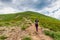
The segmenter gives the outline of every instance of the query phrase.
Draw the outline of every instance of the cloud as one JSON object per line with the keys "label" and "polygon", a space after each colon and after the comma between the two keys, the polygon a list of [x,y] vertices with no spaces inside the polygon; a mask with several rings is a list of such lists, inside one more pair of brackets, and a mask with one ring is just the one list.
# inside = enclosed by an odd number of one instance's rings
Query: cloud
{"label": "cloud", "polygon": [[29,8],[27,9],[31,8],[36,10],[40,10],[44,8],[49,6],[51,4],[57,0],[0,0],[0,2],[1,2],[7,6],[12,7],[15,9],[21,10],[22,9]]}
{"label": "cloud", "polygon": [[8,14],[9,12],[12,13],[17,12],[16,9],[14,9],[10,7],[4,7],[4,8],[0,10],[0,13]]}
{"label": "cloud", "polygon": [[12,0],[0,0],[1,3],[6,4],[11,4],[12,2]]}
{"label": "cloud", "polygon": [[11,3],[13,1],[11,0],[0,0],[0,2],[7,3]]}
{"label": "cloud", "polygon": [[10,13],[22,11],[33,11],[40,12],[46,15],[57,18],[60,18],[60,0],[0,0],[0,13],[4,13],[2,14],[6,13]]}
{"label": "cloud", "polygon": [[41,9],[41,13],[42,13],[49,16],[59,19],[60,19],[60,0],[57,0],[55,3],[51,4],[52,5],[48,7],[43,9],[42,11]]}

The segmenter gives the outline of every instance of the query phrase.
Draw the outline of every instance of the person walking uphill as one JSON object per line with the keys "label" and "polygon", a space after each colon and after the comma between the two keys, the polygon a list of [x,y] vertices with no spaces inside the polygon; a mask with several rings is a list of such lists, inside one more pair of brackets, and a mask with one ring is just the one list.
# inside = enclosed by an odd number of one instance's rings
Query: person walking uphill
{"label": "person walking uphill", "polygon": [[38,33],[38,24],[39,20],[37,19],[35,19],[35,24],[36,30]]}

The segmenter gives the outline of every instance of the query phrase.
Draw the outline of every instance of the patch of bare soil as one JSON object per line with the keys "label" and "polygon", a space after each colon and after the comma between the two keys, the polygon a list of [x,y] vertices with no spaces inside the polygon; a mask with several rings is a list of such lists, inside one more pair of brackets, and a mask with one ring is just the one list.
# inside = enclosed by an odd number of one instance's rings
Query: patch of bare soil
{"label": "patch of bare soil", "polygon": [[51,37],[47,36],[43,33],[43,29],[39,27],[38,32],[36,32],[34,24],[33,23],[30,27],[25,30],[24,31],[19,28],[21,27],[0,27],[0,32],[1,30],[3,31],[1,32],[0,33],[0,35],[3,34],[7,36],[8,38],[5,40],[21,40],[24,36],[29,35],[31,36],[32,40],[53,40]]}
{"label": "patch of bare soil", "polygon": [[54,40],[52,38],[46,35],[45,35],[43,31],[44,31],[44,29],[39,27],[38,32],[36,32],[35,25],[33,23],[31,27],[30,25],[30,27],[26,29],[28,34],[29,32],[33,40]]}
{"label": "patch of bare soil", "polygon": [[[34,23],[32,24],[25,30],[21,30],[21,28],[16,26],[10,27],[0,27],[0,35],[6,35],[8,38],[5,40],[22,40],[23,37],[27,35],[29,35],[32,39],[33,40],[54,40],[52,38],[46,35],[45,35],[43,31],[44,31],[42,27],[41,29],[40,26],[37,33],[35,27]],[[31,21],[26,19],[27,18],[24,18],[26,22],[27,20],[29,23],[33,23]]]}

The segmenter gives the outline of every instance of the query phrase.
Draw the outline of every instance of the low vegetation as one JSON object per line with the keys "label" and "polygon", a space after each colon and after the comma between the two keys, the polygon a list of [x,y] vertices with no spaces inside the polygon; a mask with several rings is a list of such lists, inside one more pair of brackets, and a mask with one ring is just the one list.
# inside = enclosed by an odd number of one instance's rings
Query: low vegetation
{"label": "low vegetation", "polygon": [[31,40],[31,37],[25,37],[23,38],[21,39],[23,40]]}
{"label": "low vegetation", "polygon": [[22,26],[21,29],[24,30],[28,27],[26,26]]}
{"label": "low vegetation", "polygon": [[57,32],[45,30],[44,33],[47,35],[51,36],[51,37],[55,39],[53,40],[60,40],[60,32]]}
{"label": "low vegetation", "polygon": [[3,35],[1,37],[0,35],[0,40],[4,40],[8,38],[7,37]]}
{"label": "low vegetation", "polygon": [[[39,25],[40,25],[40,27],[43,27],[46,28],[52,31],[45,31],[45,34],[50,36],[55,39],[54,40],[60,40],[60,20],[50,17],[44,15],[36,12],[27,11],[27,12],[15,13],[15,14],[2,14],[0,15],[0,27],[2,27],[2,26],[7,26],[8,27],[8,26],[20,26],[22,30],[25,30],[27,27],[29,27],[29,26],[25,26],[28,25],[28,23],[26,23],[26,20],[24,18],[26,18],[28,20],[32,21],[34,23],[34,21],[36,18],[39,19]],[[28,40],[29,38],[24,38],[23,40]],[[22,24],[23,24],[23,27]],[[23,23],[24,23],[24,24]]]}

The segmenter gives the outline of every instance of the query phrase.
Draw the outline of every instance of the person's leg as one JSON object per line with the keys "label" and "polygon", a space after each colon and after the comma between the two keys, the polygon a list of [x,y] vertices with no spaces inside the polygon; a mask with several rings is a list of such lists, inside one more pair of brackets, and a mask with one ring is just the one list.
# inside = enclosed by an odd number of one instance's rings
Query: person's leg
{"label": "person's leg", "polygon": [[38,24],[36,24],[36,30],[38,33]]}

